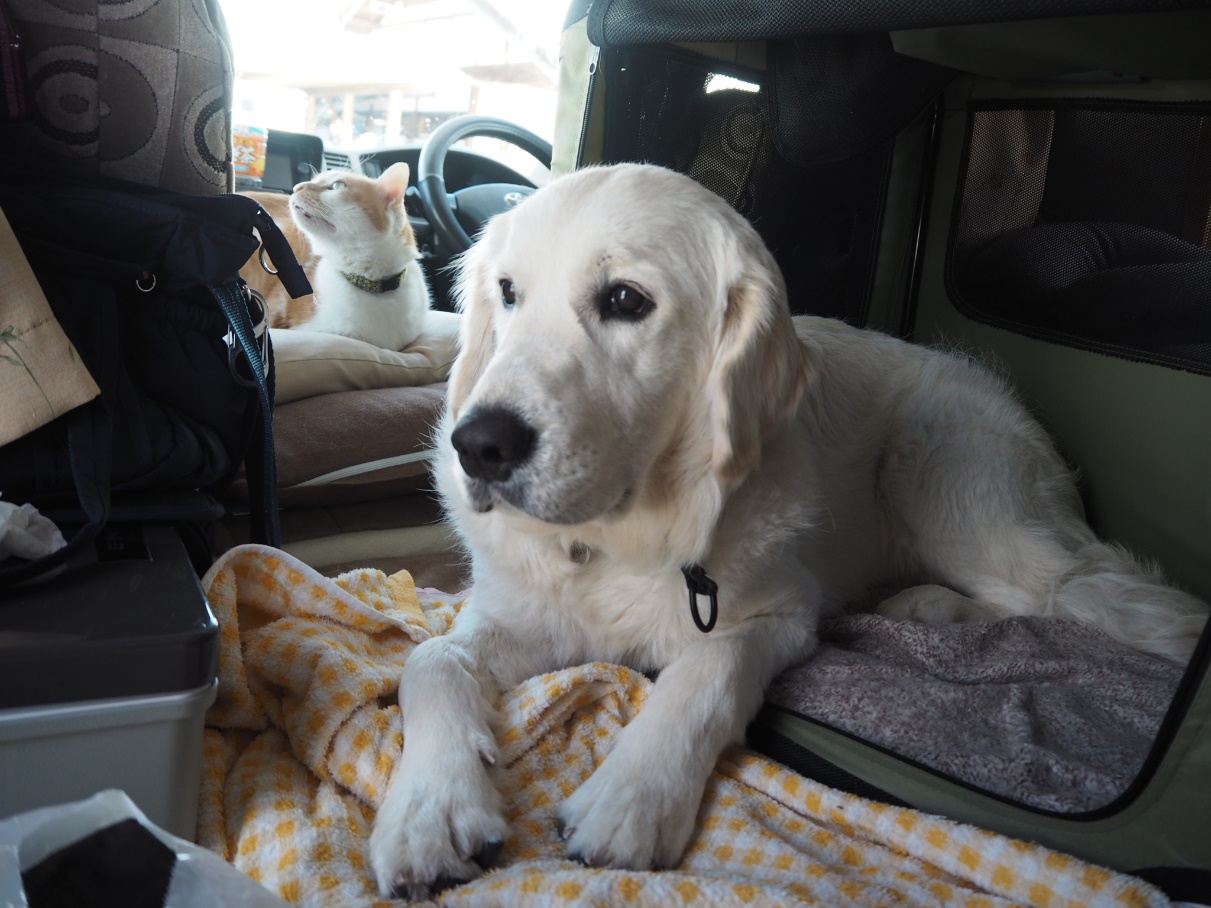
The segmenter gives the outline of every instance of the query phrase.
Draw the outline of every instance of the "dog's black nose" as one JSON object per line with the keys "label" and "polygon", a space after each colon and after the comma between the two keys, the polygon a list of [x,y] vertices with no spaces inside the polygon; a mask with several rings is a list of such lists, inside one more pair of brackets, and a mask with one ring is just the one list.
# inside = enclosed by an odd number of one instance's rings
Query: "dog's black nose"
{"label": "dog's black nose", "polygon": [[530,457],[536,438],[536,432],[516,414],[504,409],[476,410],[460,421],[450,437],[463,469],[472,478],[493,482],[504,481]]}

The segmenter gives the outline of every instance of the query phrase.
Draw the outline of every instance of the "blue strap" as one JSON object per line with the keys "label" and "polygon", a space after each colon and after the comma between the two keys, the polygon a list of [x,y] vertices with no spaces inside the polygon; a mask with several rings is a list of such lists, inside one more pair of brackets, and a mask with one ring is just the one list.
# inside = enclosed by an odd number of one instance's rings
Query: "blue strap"
{"label": "blue strap", "polygon": [[[246,461],[246,473],[250,499],[251,540],[281,546],[280,518],[278,510],[276,463],[273,435],[274,380],[272,350],[266,341],[264,360],[248,310],[245,286],[239,282],[209,289],[224,313],[231,327],[235,347],[242,353],[252,373],[251,384],[255,384],[260,402],[260,419],[253,432]],[[232,376],[241,381],[246,381],[237,373]]]}

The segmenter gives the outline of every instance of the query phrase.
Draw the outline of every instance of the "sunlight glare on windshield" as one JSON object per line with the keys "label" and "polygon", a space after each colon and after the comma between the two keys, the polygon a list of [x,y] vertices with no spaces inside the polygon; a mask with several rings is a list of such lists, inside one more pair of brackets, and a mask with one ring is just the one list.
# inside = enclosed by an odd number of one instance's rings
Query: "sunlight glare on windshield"
{"label": "sunlight glare on windshield", "polygon": [[236,70],[234,123],[320,135],[328,148],[363,150],[421,142],[444,121],[459,114],[478,113],[509,119],[550,140],[553,132],[558,45],[567,0],[224,0],[222,6],[231,36]]}

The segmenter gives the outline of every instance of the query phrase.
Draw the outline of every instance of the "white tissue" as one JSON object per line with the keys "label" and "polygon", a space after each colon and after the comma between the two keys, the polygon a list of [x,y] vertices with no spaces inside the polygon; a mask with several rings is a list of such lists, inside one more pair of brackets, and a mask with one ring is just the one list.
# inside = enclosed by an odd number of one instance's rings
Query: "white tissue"
{"label": "white tissue", "polygon": [[36,510],[32,505],[26,504],[18,506],[9,502],[0,501],[0,562],[12,556],[30,560],[42,557],[56,551],[66,545],[66,540],[55,524]]}

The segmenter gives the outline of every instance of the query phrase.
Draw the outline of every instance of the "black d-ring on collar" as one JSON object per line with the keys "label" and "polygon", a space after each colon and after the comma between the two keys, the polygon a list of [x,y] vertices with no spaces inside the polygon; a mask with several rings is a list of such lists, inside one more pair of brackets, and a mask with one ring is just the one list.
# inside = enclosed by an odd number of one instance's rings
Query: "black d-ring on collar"
{"label": "black d-ring on collar", "polygon": [[[698,563],[680,568],[686,579],[689,595],[689,601],[692,618],[700,631],[708,634],[714,627],[717,619],[718,607],[717,597],[718,587],[717,583],[708,576],[703,568]],[[709,616],[707,620],[703,621],[699,612],[697,599],[699,595],[708,596],[710,605]]]}

